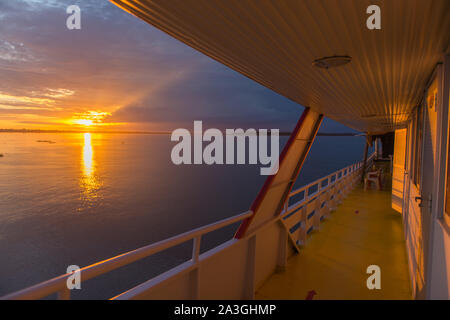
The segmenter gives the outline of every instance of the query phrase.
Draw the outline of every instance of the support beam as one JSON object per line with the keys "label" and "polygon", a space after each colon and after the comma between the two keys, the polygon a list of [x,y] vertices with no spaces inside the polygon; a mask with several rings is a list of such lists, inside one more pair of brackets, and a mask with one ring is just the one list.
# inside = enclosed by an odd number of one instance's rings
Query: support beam
{"label": "support beam", "polygon": [[315,138],[322,121],[323,115],[306,108],[299,120],[289,139],[280,155],[279,162],[279,169],[277,174],[268,177],[259,193],[253,203],[251,208],[253,215],[243,221],[237,231],[235,237],[240,238],[250,233],[274,217],[280,214],[290,192],[295,182]]}
{"label": "support beam", "polygon": [[361,183],[364,183],[364,180],[366,169],[368,154],[369,142],[370,136],[366,136],[366,142],[364,151],[363,162],[361,177]]}

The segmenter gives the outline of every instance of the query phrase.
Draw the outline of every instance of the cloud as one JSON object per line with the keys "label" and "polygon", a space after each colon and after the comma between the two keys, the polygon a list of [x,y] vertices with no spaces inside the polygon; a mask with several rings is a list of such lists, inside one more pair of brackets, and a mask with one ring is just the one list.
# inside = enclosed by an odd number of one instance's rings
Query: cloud
{"label": "cloud", "polygon": [[[54,103],[65,111],[57,116],[70,117],[73,113],[94,110],[110,112],[150,94],[155,89],[165,85],[187,70],[209,62],[193,50],[172,39],[107,2],[92,1],[9,1],[0,3],[0,30],[0,93],[5,96],[26,97],[35,99],[33,105],[22,104],[23,108],[9,108],[8,121],[13,118],[14,113],[21,114],[24,108],[47,109]],[[82,9],[82,30],[72,32],[66,28],[65,22],[66,16],[65,7],[76,2]],[[36,98],[39,92],[47,92],[43,95],[52,100],[39,102]]]}
{"label": "cloud", "polygon": [[182,125],[189,125],[195,120],[201,120],[214,127],[247,127],[251,126],[266,127],[291,127],[300,115],[303,108],[297,104],[285,98],[274,93],[239,74],[231,71],[217,63],[206,70],[197,70],[190,72],[142,99],[120,109],[113,114],[110,121],[117,121],[121,119],[127,122],[147,122],[155,124],[163,123],[168,128],[173,128]]}
{"label": "cloud", "polygon": [[[279,128],[286,130],[292,129],[302,111],[302,107],[216,62],[129,14],[107,1],[87,0],[80,1],[68,0],[19,0],[0,2],[0,91],[0,126],[16,124],[21,127],[24,123],[23,114],[34,119],[25,119],[26,123],[38,126],[42,117],[42,126],[55,125],[65,126],[73,116],[89,112],[112,114],[101,121],[112,123],[124,123],[127,130],[169,130],[176,127],[187,126],[195,120],[202,120],[211,126],[220,127],[256,127]],[[82,30],[67,30],[66,25],[66,7],[75,3],[81,7]],[[53,117],[50,122],[44,117]]]}

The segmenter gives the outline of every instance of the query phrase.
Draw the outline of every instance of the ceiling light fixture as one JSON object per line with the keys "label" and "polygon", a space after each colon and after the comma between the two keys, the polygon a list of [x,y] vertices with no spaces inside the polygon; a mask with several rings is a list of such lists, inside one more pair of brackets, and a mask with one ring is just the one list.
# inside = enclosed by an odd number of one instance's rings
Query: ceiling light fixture
{"label": "ceiling light fixture", "polygon": [[332,56],[330,57],[324,57],[313,61],[313,65],[319,68],[322,68],[327,69],[341,66],[350,63],[352,59],[350,56]]}

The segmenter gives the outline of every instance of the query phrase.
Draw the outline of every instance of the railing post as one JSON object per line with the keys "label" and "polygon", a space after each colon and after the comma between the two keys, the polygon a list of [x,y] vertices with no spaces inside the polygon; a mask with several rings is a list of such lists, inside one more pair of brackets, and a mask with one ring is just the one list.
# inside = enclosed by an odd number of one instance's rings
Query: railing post
{"label": "railing post", "polygon": [[366,167],[367,159],[368,155],[369,141],[370,137],[368,136],[366,136],[366,142],[364,152],[363,164],[362,166],[361,183],[364,183],[364,178]]}
{"label": "railing post", "polygon": [[298,230],[299,235],[298,238],[300,242],[301,245],[304,245],[306,242],[306,236],[307,238],[306,231],[307,212],[306,210],[307,204],[306,206],[306,201],[305,199],[305,204],[301,210],[301,219],[302,225]]}
{"label": "railing post", "polygon": [[331,205],[330,209],[333,210],[337,209],[336,208],[337,202],[337,191],[336,193],[337,187],[338,175],[336,172],[330,179],[330,182],[332,177],[336,178],[331,182],[332,184],[332,188],[330,188],[330,198],[332,197]]}
{"label": "railing post", "polygon": [[197,300],[200,298],[199,293],[199,273],[200,271],[198,266],[197,268],[196,268],[190,272],[190,296],[192,300]]}
{"label": "railing post", "polygon": [[345,172],[344,181],[344,194],[345,196],[349,193],[350,189],[350,184],[349,173],[348,168],[345,168],[343,172],[344,174]]}
{"label": "railing post", "polygon": [[255,279],[256,257],[256,234],[248,239],[248,243],[246,271],[246,275],[244,283],[244,300],[253,300],[255,292]]}
{"label": "railing post", "polygon": [[331,210],[331,190],[330,186],[331,180],[331,176],[328,176],[327,181],[327,188],[325,201],[326,201],[325,207],[324,207],[326,214],[327,218],[330,214]]}
{"label": "railing post", "polygon": [[196,237],[193,240],[193,246],[192,259],[193,263],[197,263],[199,258],[200,251],[201,235]]}
{"label": "railing post", "polygon": [[313,218],[313,226],[314,230],[319,230],[320,223],[320,219],[322,215],[321,201],[321,197],[320,190],[318,190],[318,193],[315,200],[314,206],[315,214]]}
{"label": "railing post", "polygon": [[200,251],[201,239],[201,235],[198,236],[194,238],[193,239],[193,240],[192,262],[198,266],[195,269],[191,271],[190,276],[190,287],[191,291],[190,293],[191,299],[195,300],[199,299],[199,272],[200,272],[198,263],[199,259]]}

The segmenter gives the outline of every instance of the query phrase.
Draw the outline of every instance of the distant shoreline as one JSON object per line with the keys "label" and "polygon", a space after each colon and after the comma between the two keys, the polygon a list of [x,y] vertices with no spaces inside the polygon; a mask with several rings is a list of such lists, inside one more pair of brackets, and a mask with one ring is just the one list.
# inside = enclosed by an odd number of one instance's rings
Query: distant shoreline
{"label": "distant shoreline", "polygon": [[99,133],[106,134],[104,133],[123,134],[171,134],[171,131],[108,131],[86,130],[50,130],[28,129],[0,129],[0,133]]}
{"label": "distant shoreline", "polygon": [[[87,130],[83,131],[63,130],[49,130],[27,129],[0,129],[0,133],[89,133],[112,134],[135,134],[158,135],[169,135],[173,133],[170,131],[91,131]],[[348,133],[350,132],[335,133],[319,132],[316,136],[360,136],[365,134],[359,133]],[[290,136],[292,132],[279,132],[279,136]]]}

